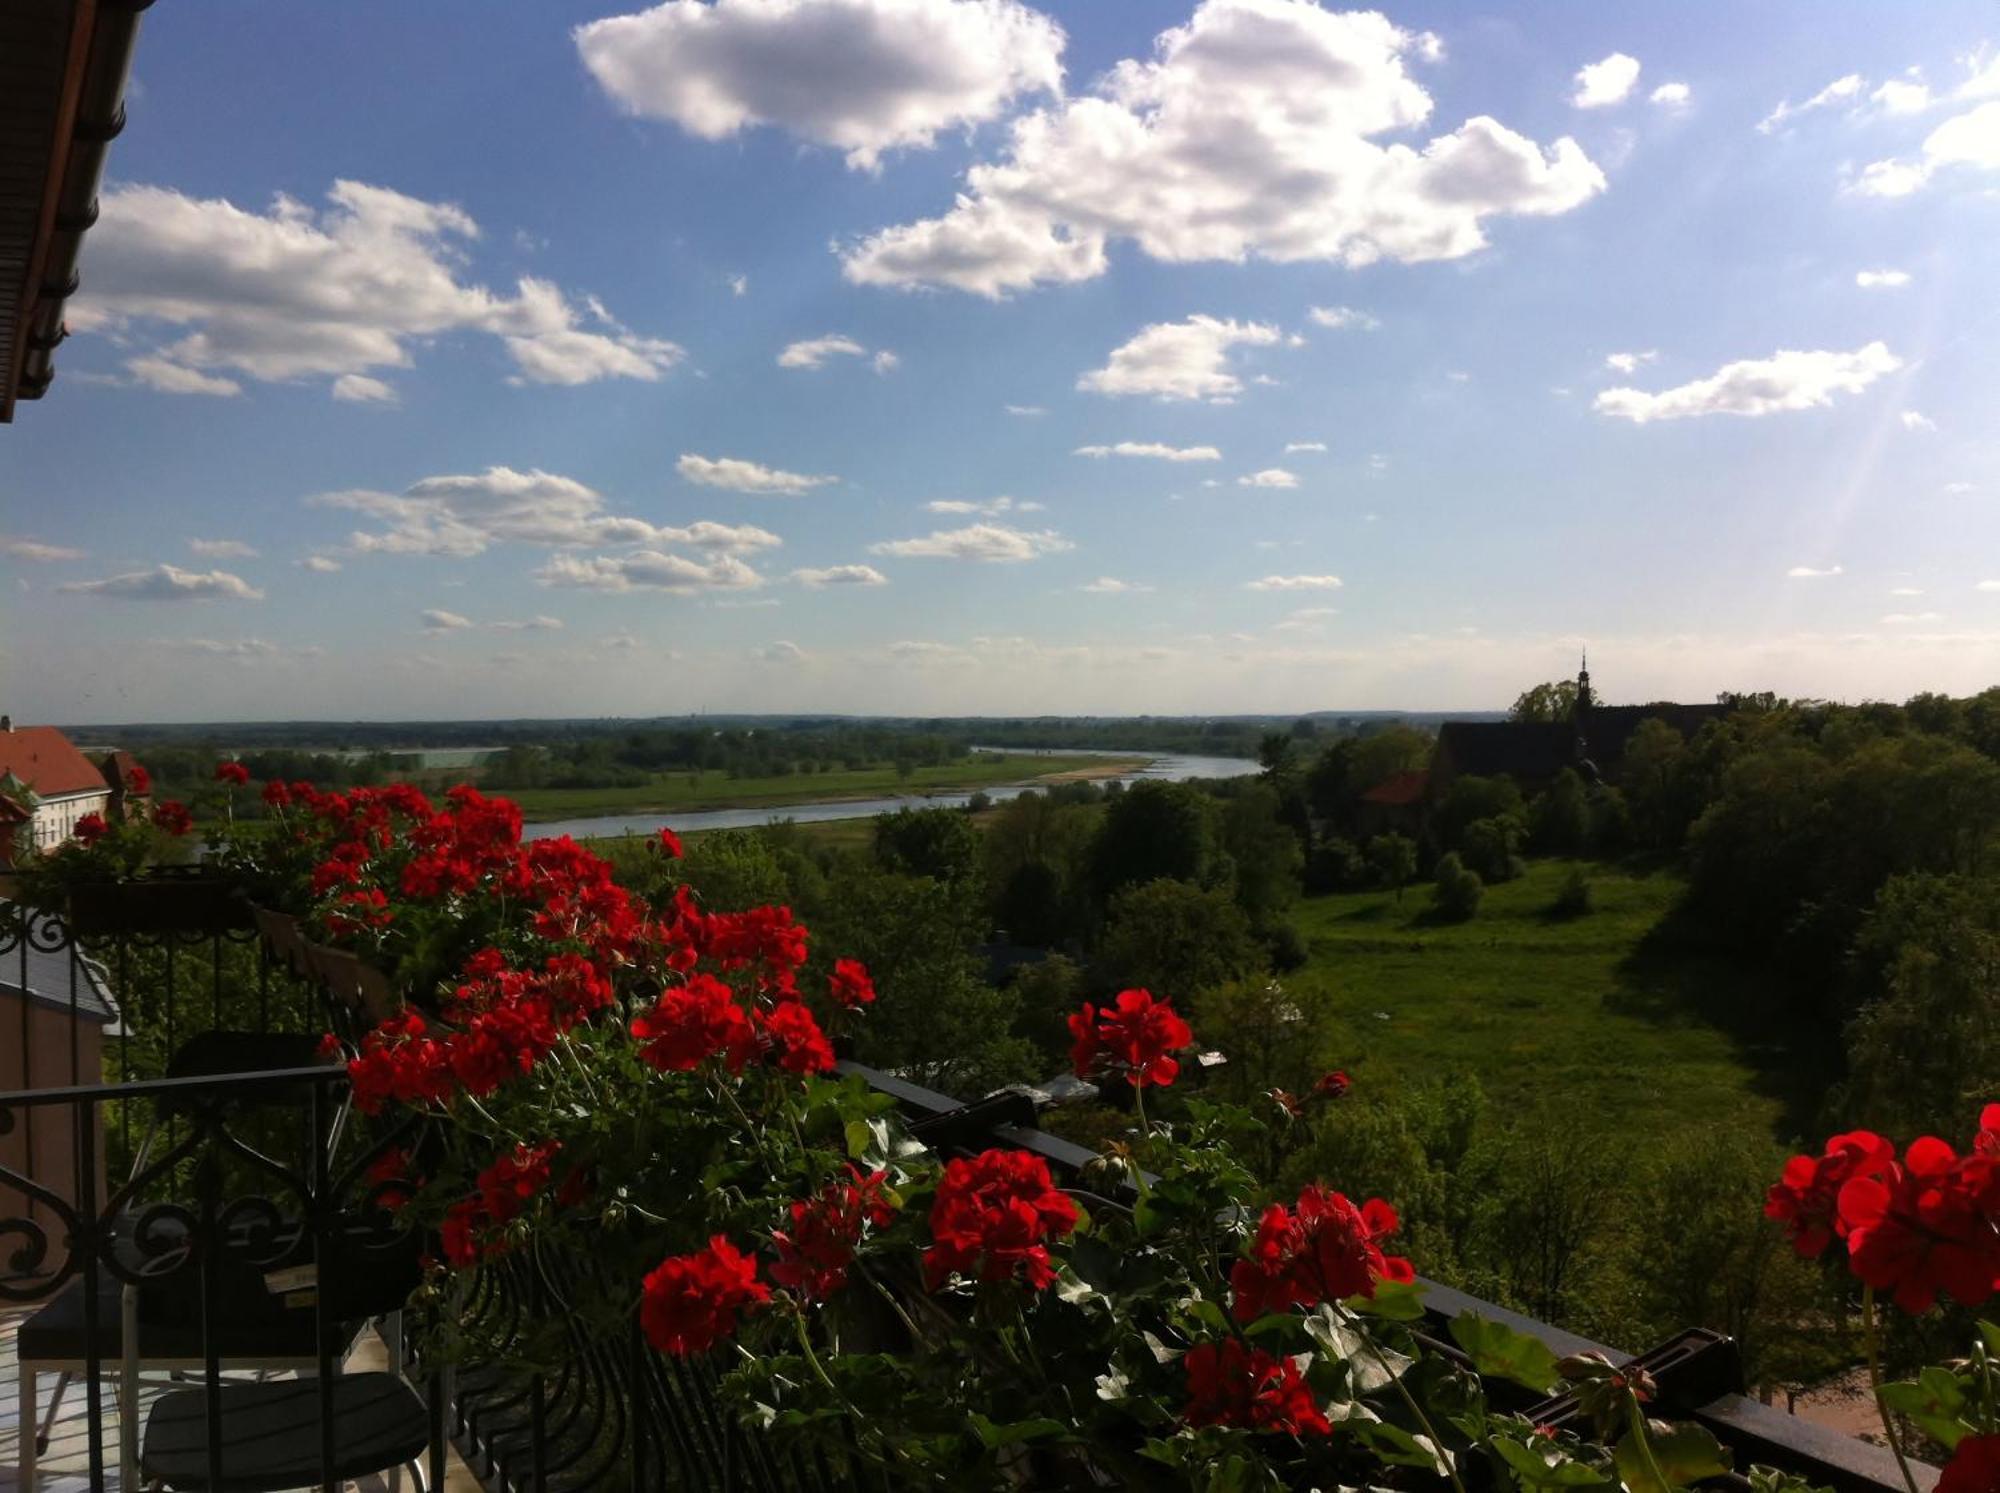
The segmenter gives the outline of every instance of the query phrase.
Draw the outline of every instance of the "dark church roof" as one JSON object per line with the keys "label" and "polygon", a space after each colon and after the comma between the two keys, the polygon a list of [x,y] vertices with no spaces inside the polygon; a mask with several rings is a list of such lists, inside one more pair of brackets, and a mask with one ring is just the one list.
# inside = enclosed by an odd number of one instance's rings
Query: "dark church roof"
{"label": "dark church roof", "polygon": [[1659,719],[1675,729],[1684,739],[1692,738],[1707,721],[1724,719],[1733,707],[1722,704],[1682,704],[1663,702],[1644,705],[1612,706],[1593,705],[1588,711],[1583,730],[1588,755],[1606,770],[1622,759],[1630,739],[1642,722],[1648,719]]}
{"label": "dark church roof", "polygon": [[1576,765],[1576,731],[1569,723],[1446,721],[1439,727],[1439,753],[1446,758],[1454,775],[1494,776],[1507,775],[1524,782],[1540,782],[1554,777],[1563,767]]}

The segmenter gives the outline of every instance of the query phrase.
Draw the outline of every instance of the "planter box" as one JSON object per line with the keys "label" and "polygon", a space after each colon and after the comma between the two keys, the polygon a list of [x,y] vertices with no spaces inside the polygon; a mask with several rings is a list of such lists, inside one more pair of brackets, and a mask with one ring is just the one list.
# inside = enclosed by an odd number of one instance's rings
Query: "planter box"
{"label": "planter box", "polygon": [[351,952],[323,944],[306,943],[305,951],[312,970],[338,1004],[357,1013],[370,1025],[377,1024],[400,1011],[401,1002],[386,974]]}
{"label": "planter box", "polygon": [[242,930],[252,926],[250,911],[230,884],[204,876],[140,877],[72,888],[67,921],[76,935],[85,937],[124,934],[214,934]]}

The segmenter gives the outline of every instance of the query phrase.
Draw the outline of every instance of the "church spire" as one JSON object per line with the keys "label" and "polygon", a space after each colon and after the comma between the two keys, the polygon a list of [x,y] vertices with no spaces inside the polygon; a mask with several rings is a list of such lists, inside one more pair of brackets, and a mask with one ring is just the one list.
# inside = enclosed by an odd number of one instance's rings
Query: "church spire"
{"label": "church spire", "polygon": [[1591,686],[1586,647],[1582,653],[1577,683],[1576,709],[1580,711],[1589,710],[1595,702]]}

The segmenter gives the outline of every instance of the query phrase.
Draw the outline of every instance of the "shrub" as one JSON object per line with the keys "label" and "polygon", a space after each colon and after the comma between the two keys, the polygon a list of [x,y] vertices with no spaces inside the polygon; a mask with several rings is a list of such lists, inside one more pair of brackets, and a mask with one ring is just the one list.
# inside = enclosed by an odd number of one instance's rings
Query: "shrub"
{"label": "shrub", "polygon": [[1306,863],[1303,876],[1304,889],[1308,895],[1320,895],[1357,888],[1362,885],[1367,875],[1367,866],[1358,847],[1350,840],[1333,836],[1315,848]]}
{"label": "shrub", "polygon": [[1590,881],[1581,866],[1573,866],[1566,876],[1550,909],[1556,917],[1575,918],[1589,914],[1593,909],[1593,895]]}
{"label": "shrub", "polygon": [[1512,880],[1525,873],[1525,864],[1518,852],[1526,837],[1525,826],[1519,818],[1511,815],[1500,815],[1477,820],[1464,827],[1460,843],[1460,856],[1465,865],[1488,883]]}
{"label": "shrub", "polygon": [[1435,871],[1434,904],[1442,916],[1455,921],[1468,921],[1476,915],[1483,893],[1484,883],[1478,874],[1466,867],[1456,853],[1448,853],[1438,861]]}
{"label": "shrub", "polygon": [[1271,968],[1278,973],[1288,973],[1304,966],[1309,959],[1309,951],[1297,928],[1289,923],[1278,923],[1263,932],[1262,938],[1268,952]]}

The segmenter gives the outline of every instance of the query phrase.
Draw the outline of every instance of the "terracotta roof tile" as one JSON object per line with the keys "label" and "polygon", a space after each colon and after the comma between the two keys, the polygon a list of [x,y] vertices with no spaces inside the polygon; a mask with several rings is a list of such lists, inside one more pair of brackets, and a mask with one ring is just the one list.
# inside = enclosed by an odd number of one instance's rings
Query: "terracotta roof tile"
{"label": "terracotta roof tile", "polygon": [[43,798],[79,793],[108,791],[108,785],[100,769],[53,726],[29,726],[0,732],[0,775],[12,772]]}

